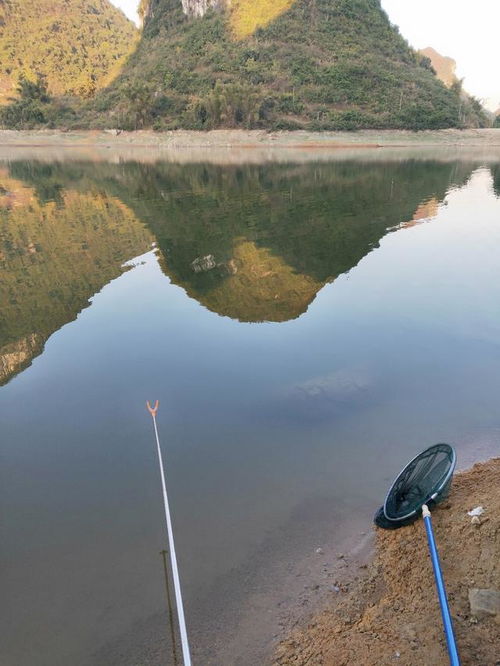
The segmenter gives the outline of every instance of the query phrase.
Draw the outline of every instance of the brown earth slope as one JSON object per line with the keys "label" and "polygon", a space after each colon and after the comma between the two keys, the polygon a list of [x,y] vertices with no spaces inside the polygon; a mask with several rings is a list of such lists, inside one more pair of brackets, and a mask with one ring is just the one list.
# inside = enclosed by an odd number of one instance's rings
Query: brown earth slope
{"label": "brown earth slope", "polygon": [[[329,608],[311,621],[307,627],[296,632],[280,645],[274,661],[275,665],[341,666],[345,665],[382,666],[393,664],[404,666],[445,666],[448,662],[439,608],[423,524],[420,520],[413,525],[394,532],[379,530],[377,534],[377,549],[374,561],[364,576],[356,582],[348,593],[339,592]],[[448,500],[433,512],[433,522],[463,666],[495,666],[500,664],[500,616],[475,617],[471,613],[468,598],[468,588],[494,588],[500,591],[500,458],[476,465],[469,471],[456,475],[453,488]],[[486,509],[480,525],[473,525],[467,511],[480,504]]]}

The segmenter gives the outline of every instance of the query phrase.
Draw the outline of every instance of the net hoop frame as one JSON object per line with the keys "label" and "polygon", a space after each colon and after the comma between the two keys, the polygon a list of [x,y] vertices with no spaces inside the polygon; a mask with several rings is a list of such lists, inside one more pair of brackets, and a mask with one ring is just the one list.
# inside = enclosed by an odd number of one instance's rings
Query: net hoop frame
{"label": "net hoop frame", "polygon": [[405,520],[417,514],[419,510],[413,510],[406,514],[393,519],[387,515],[386,506],[389,498],[398,481],[405,471],[419,458],[435,447],[442,446],[447,446],[451,454],[451,463],[448,472],[436,490],[430,496],[426,497],[422,503],[422,505],[435,500],[450,481],[455,469],[457,458],[455,450],[452,446],[446,443],[440,443],[432,445],[412,458],[399,473],[393,482],[385,498],[383,506],[383,512],[386,519],[392,522],[397,523]]}

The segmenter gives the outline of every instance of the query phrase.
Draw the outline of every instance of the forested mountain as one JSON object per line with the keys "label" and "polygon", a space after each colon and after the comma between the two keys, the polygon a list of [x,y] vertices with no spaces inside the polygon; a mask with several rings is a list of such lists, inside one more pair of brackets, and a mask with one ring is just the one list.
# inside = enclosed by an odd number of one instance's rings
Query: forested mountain
{"label": "forested mountain", "polygon": [[45,76],[49,94],[89,97],[98,89],[108,84],[119,71],[128,55],[135,47],[138,32],[133,24],[107,0],[0,0],[0,104],[5,104],[11,96],[15,96],[19,78],[23,76],[34,82],[40,74]]}
{"label": "forested mountain", "polygon": [[434,128],[480,125],[485,122],[479,103],[469,100],[465,106],[456,90],[448,89],[436,76],[428,59],[415,52],[390,23],[378,0],[198,0],[143,0],[144,31],[138,47],[119,78],[97,100],[93,112],[101,116],[97,122],[132,129],[144,126],[167,128],[261,127],[279,129]]}
{"label": "forested mountain", "polygon": [[0,125],[13,128],[48,127],[190,129],[241,128],[332,130],[372,128],[434,129],[452,127],[477,127],[489,124],[478,101],[462,93],[459,85],[447,87],[438,79],[429,59],[411,49],[382,9],[379,0],[140,0],[144,26],[139,42],[133,25],[106,0],[0,0],[0,103],[17,91],[18,100],[0,111]]}

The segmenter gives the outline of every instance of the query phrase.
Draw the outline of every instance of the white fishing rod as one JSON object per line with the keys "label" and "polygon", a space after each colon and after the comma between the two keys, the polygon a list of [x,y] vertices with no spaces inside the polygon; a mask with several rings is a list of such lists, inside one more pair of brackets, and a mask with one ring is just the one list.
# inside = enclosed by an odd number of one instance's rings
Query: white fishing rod
{"label": "white fishing rod", "polygon": [[191,660],[181,591],[174,540],[165,477],[163,462],[156,420],[156,416],[159,406],[159,402],[157,399],[153,408],[147,401],[147,408],[152,417],[154,427],[161,478],[167,529],[169,545],[169,549],[172,571],[180,633],[184,666],[191,666]]}

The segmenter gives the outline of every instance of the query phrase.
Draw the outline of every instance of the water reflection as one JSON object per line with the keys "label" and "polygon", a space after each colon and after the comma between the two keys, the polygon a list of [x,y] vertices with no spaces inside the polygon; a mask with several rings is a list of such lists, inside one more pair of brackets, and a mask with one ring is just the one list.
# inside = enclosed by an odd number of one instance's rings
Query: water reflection
{"label": "water reflection", "polygon": [[6,383],[11,377],[29,365],[32,359],[42,351],[45,342],[51,334],[76,317],[81,310],[89,305],[89,299],[105,285],[124,271],[123,264],[129,259],[145,252],[151,243],[151,235],[136,219],[134,215],[120,200],[94,188],[80,192],[49,181],[45,176],[47,168],[41,168],[40,177],[22,182],[5,169],[0,172],[0,264],[1,268],[0,291],[0,384]]}
{"label": "water reflection", "polygon": [[495,193],[497,197],[500,197],[500,165],[496,164],[491,167],[491,171],[493,179],[493,188]]}
{"label": "water reflection", "polygon": [[[161,424],[185,600],[196,663],[209,665],[266,663],[262,655],[276,631],[284,599],[300,599],[312,579],[325,583],[323,567],[337,559],[343,537],[364,531],[390,480],[387,460],[398,467],[427,442],[456,442],[460,460],[498,453],[498,394],[500,390],[499,199],[493,193],[494,174],[472,162],[418,161],[229,167],[199,165],[55,163],[17,162],[4,166],[0,196],[2,339],[5,380],[26,366],[50,334],[82,314],[52,338],[33,367],[1,390],[2,464],[1,468],[3,633],[0,662],[20,666],[125,666],[167,663],[164,579],[160,553],[165,539],[158,474],[144,399],[162,398]],[[318,568],[314,574],[301,575],[303,560]],[[327,556],[318,560],[315,550],[321,544]],[[121,276],[131,258],[138,266]]]}
{"label": "water reflection", "polygon": [[1,385],[30,364],[51,334],[76,317],[98,290],[123,272],[126,261],[145,252],[153,240],[157,243],[163,273],[209,310],[243,322],[283,322],[303,315],[323,285],[356,266],[390,229],[407,227],[433,218],[448,189],[463,184],[470,175],[473,164],[408,161],[403,163],[370,164],[350,163],[232,167],[202,165],[57,163],[15,162],[0,171],[0,263],[2,271],[0,285],[0,381]]}

